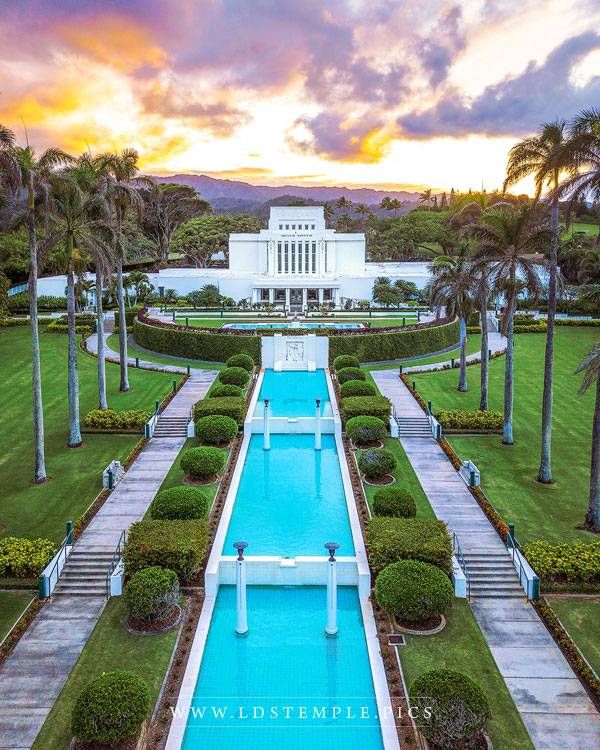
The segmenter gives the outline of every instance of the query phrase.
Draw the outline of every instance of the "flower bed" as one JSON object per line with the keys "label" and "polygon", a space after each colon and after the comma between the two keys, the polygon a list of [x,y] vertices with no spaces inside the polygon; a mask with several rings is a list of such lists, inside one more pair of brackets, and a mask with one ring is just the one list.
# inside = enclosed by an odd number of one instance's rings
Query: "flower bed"
{"label": "flower bed", "polygon": [[540,577],[542,591],[600,592],[600,541],[553,544],[544,540],[536,540],[525,545],[523,551],[528,561]]}
{"label": "flower bed", "polygon": [[444,431],[457,433],[464,432],[501,433],[503,424],[503,416],[501,412],[490,410],[485,411],[475,410],[441,410],[436,416]]}
{"label": "flower bed", "polygon": [[120,433],[124,432],[128,433],[140,431],[151,417],[151,412],[146,410],[138,409],[120,411],[94,409],[87,413],[84,418],[83,423],[84,432],[99,432]]}
{"label": "flower bed", "polygon": [[24,578],[38,576],[56,553],[56,545],[50,540],[41,538],[33,539],[5,536],[0,539],[0,577],[9,576],[7,577]]}

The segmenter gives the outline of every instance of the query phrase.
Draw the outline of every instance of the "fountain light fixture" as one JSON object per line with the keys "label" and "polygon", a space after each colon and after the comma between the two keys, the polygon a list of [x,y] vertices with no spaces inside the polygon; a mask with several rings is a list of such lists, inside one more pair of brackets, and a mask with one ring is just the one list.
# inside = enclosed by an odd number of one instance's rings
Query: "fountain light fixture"
{"label": "fountain light fixture", "polygon": [[335,560],[335,553],[337,549],[339,549],[340,545],[334,542],[327,542],[324,546],[329,552],[330,556],[329,558],[329,562],[334,562]]}
{"label": "fountain light fixture", "polygon": [[238,551],[238,560],[241,561],[244,559],[244,550],[248,547],[248,543],[244,541],[238,541],[233,543],[233,547]]}

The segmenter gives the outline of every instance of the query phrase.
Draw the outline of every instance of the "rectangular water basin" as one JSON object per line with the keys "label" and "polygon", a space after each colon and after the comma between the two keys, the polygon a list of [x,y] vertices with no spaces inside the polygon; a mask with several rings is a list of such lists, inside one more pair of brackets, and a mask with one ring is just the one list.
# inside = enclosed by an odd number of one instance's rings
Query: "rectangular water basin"
{"label": "rectangular water basin", "polygon": [[270,415],[274,417],[314,417],[316,410],[316,399],[320,399],[321,416],[331,416],[332,412],[326,378],[324,370],[320,369],[313,372],[301,371],[292,371],[276,372],[271,369],[266,369],[259,394],[254,416],[262,416],[264,408],[264,399],[269,399],[269,407]]}
{"label": "rectangular water basin", "polygon": [[347,750],[380,750],[383,746],[359,600],[355,587],[338,587],[338,635],[328,638],[324,632],[326,617],[326,587],[247,587],[248,633],[242,637],[235,633],[236,611],[235,587],[223,585],[219,591],[206,643],[182,746],[183,750],[222,750],[227,747],[254,750],[329,750],[336,748]]}
{"label": "rectangular water basin", "polygon": [[297,322],[287,322],[286,321],[271,323],[230,323],[223,325],[223,328],[238,330],[266,330],[277,329],[286,330],[303,329],[307,330],[322,329],[359,330],[367,327],[362,323],[358,322],[346,323],[333,322],[329,323],[320,323],[299,321]]}
{"label": "rectangular water basin", "polygon": [[339,555],[350,556],[355,554],[335,438],[331,435],[322,435],[322,450],[316,451],[314,447],[314,436],[298,434],[273,434],[271,438],[271,450],[263,450],[263,435],[255,435],[251,437],[222,553],[226,555],[234,554],[233,542],[243,540],[249,543],[247,555],[277,555],[293,557],[297,555],[325,555],[324,542],[335,541],[340,545]]}

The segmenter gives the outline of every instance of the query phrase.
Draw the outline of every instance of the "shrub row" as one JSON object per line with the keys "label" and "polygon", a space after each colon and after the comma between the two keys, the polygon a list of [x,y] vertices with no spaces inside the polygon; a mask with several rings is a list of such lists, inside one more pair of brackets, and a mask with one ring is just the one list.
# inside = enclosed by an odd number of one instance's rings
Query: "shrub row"
{"label": "shrub row", "polygon": [[[43,311],[53,311],[66,310],[67,304],[66,297],[60,297],[44,295],[38,296],[38,310]],[[8,297],[8,310],[11,312],[29,312],[29,297],[28,292],[22,292]]]}
{"label": "shrub row", "polygon": [[376,516],[411,518],[416,517],[416,503],[411,493],[399,487],[393,486],[381,488],[375,492],[373,500],[373,509]]}
{"label": "shrub row", "polygon": [[207,515],[209,507],[209,500],[200,488],[182,485],[159,491],[151,503],[149,510],[150,517],[155,520],[189,520],[203,518]]}
{"label": "shrub row", "polygon": [[224,446],[229,444],[238,432],[238,425],[236,421],[230,417],[222,415],[212,415],[200,418],[196,424],[195,433],[202,443],[217,446]]}
{"label": "shrub row", "polygon": [[214,447],[197,447],[186,450],[183,454],[180,460],[180,468],[190,477],[202,481],[207,480],[218,475],[222,470],[226,462],[226,454],[218,448]]}
{"label": "shrub row", "polygon": [[537,540],[524,545],[524,553],[528,561],[540,577],[543,590],[547,591],[558,590],[568,588],[587,587],[600,590],[600,541],[565,543],[554,544],[544,540]]}
{"label": "shrub row", "polygon": [[422,561],[405,559],[388,565],[378,574],[375,585],[375,595],[379,606],[387,613],[407,623],[421,623],[446,612],[453,605],[454,591],[448,575],[437,566]]}
{"label": "shrub row", "polygon": [[534,324],[526,325],[514,325],[514,334],[523,333],[545,333],[547,330],[547,326],[545,322],[538,322]]}
{"label": "shrub row", "polygon": [[[138,305],[138,306],[127,308],[125,310],[125,319],[127,328],[132,327],[135,319],[138,313],[143,307]],[[118,308],[114,312],[114,324],[116,330],[120,327],[120,316]]]}
{"label": "shrub row", "polygon": [[127,430],[141,430],[151,416],[151,412],[140,409],[135,409],[120,411],[109,409],[104,410],[94,409],[86,414],[83,421],[83,427],[88,429],[112,431]]}
{"label": "shrub row", "polygon": [[349,437],[355,445],[364,446],[384,439],[386,435],[386,425],[384,421],[376,417],[366,416],[352,417],[346,424],[346,431]]}
{"label": "shrub row", "polygon": [[350,367],[359,367],[360,363],[358,359],[353,355],[338,355],[333,361],[332,365],[332,369],[336,371]]}
{"label": "shrub row", "polygon": [[194,405],[194,420],[197,421],[206,416],[213,415],[221,415],[230,417],[236,421],[239,426],[243,423],[246,411],[246,402],[244,398],[240,396],[226,396],[210,397],[202,399]]}
{"label": "shrub row", "polygon": [[371,383],[360,380],[348,380],[340,385],[340,397],[343,398],[357,396],[374,396],[378,395],[378,391],[375,386]]}
{"label": "shrub row", "polygon": [[[16,327],[29,326],[30,322],[29,318],[21,317],[16,317],[14,318],[0,318],[0,328],[7,327]],[[44,326],[48,326],[52,322],[52,318],[38,318],[38,328]]]}
{"label": "shrub row", "polygon": [[232,396],[243,397],[244,393],[244,389],[236,385],[224,384],[217,382],[213,384],[210,390],[210,396],[215,398]]}
{"label": "shrub row", "polygon": [[[45,327],[46,332],[61,334],[68,334],[68,324],[62,322],[58,319],[55,319]],[[75,324],[75,333],[86,337],[92,334],[92,326],[84,324]]]}
{"label": "shrub row", "polygon": [[442,410],[435,416],[445,430],[472,430],[488,432],[502,431],[503,421],[503,416],[501,412],[492,410],[483,411],[477,410],[457,410]]}
{"label": "shrub row", "polygon": [[403,559],[416,559],[436,565],[449,575],[451,571],[452,544],[445,523],[440,520],[408,518],[381,517],[375,516],[368,522],[366,536],[369,561],[372,569],[376,575],[388,565]]}
{"label": "shrub row", "polygon": [[219,372],[218,378],[219,382],[225,385],[234,385],[240,388],[244,388],[247,384],[250,378],[248,370],[242,367],[231,367],[229,366]]}
{"label": "shrub row", "polygon": [[254,369],[255,364],[253,358],[247,354],[242,353],[240,354],[236,354],[232,356],[227,360],[226,364],[228,368],[244,368],[247,372],[252,373]]}
{"label": "shrub row", "polygon": [[363,473],[367,480],[374,481],[381,479],[392,472],[396,468],[397,462],[395,456],[389,451],[383,448],[370,448],[359,454],[357,462],[359,470]]}
{"label": "shrub row", "polygon": [[147,624],[166,618],[173,610],[179,600],[179,581],[175,572],[171,570],[157,566],[150,566],[136,572],[130,579],[126,586],[125,593],[125,602],[129,616],[142,623]]}
{"label": "shrub row", "polygon": [[600,319],[588,319],[576,320],[557,318],[555,321],[555,325],[559,326],[572,327],[600,327]]}
{"label": "shrub row", "polygon": [[388,398],[381,396],[353,396],[342,398],[340,404],[340,412],[344,426],[352,417],[369,416],[379,418],[387,424],[390,414],[391,405]]}
{"label": "shrub row", "polygon": [[18,578],[37,577],[56,553],[56,545],[50,540],[41,538],[31,539],[6,536],[0,539],[0,577],[8,576]]}

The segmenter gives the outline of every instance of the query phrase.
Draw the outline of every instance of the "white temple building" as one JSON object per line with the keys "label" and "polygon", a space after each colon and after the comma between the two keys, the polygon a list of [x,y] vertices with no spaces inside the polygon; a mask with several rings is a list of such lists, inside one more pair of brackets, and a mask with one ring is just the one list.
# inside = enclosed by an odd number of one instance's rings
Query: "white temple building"
{"label": "white temple building", "polygon": [[[429,264],[420,262],[386,263],[366,263],[365,235],[361,233],[340,233],[325,227],[323,206],[300,206],[296,207],[271,207],[268,228],[253,234],[231,234],[229,240],[229,268],[171,268],[148,274],[150,282],[160,294],[171,288],[182,296],[207,284],[215,284],[222,295],[233,298],[237,302],[245,298],[253,303],[270,304],[300,312],[316,304],[343,306],[346,300],[371,300],[374,280],[381,276],[413,282],[422,289],[430,279]],[[40,278],[37,294],[65,296],[66,276]]]}

